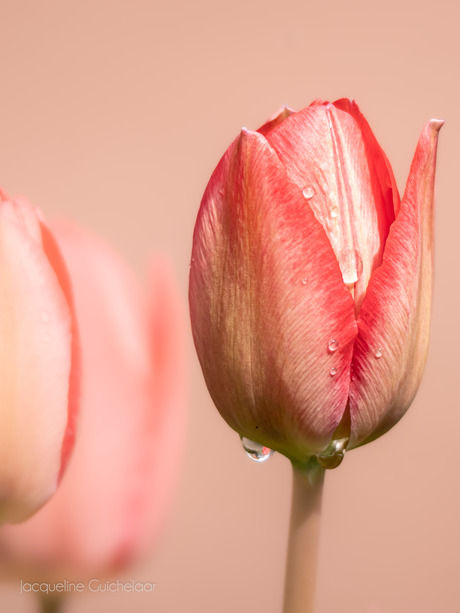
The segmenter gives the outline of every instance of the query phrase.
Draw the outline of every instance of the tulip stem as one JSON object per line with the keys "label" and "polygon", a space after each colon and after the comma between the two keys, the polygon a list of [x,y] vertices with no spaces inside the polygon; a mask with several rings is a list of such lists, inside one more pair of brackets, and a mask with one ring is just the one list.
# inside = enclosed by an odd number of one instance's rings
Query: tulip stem
{"label": "tulip stem", "polygon": [[305,468],[293,465],[293,481],[292,504],[287,559],[284,602],[284,613],[314,613],[314,604],[317,560],[319,541],[320,515],[323,484],[325,471],[313,457]]}
{"label": "tulip stem", "polygon": [[62,608],[63,600],[62,596],[45,594],[40,594],[40,613],[60,613]]}

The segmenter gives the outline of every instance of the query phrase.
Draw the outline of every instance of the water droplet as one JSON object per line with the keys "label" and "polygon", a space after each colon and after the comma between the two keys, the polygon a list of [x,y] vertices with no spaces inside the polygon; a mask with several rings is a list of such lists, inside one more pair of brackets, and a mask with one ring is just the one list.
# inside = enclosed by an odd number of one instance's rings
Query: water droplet
{"label": "water droplet", "polygon": [[348,446],[349,438],[347,437],[345,438],[337,439],[332,441],[329,445],[324,451],[324,452],[317,456],[317,460],[319,464],[323,467],[327,469],[331,469],[335,468],[339,466],[343,460],[347,444]]}
{"label": "water droplet", "polygon": [[337,207],[335,206],[334,205],[331,209],[330,214],[333,219],[337,218],[339,212]]}
{"label": "water droplet", "polygon": [[50,316],[48,312],[47,311],[43,311],[41,315],[41,319],[43,323],[49,323],[50,321]]}
{"label": "water droplet", "polygon": [[302,191],[303,196],[307,199],[311,199],[314,196],[315,192],[313,187],[308,185],[304,187],[304,188]]}
{"label": "water droplet", "polygon": [[381,348],[378,348],[375,352],[375,358],[379,359],[380,358],[383,356],[383,352]]}
{"label": "water droplet", "polygon": [[241,437],[241,441],[244,448],[249,458],[255,461],[260,462],[264,462],[268,459],[273,455],[274,451],[267,447],[261,444],[251,440],[245,437]]}
{"label": "water droplet", "polygon": [[303,277],[301,281],[302,284],[305,285],[308,283],[308,279],[307,277]]}
{"label": "water droplet", "polygon": [[345,249],[340,252],[338,260],[344,283],[348,285],[355,283],[360,277],[363,271],[363,265],[361,257],[357,250],[349,250]]}
{"label": "water droplet", "polygon": [[337,369],[334,367],[332,367],[329,372],[330,376],[335,376],[337,372]]}
{"label": "water droplet", "polygon": [[337,349],[339,345],[338,341],[334,339],[331,339],[328,344],[328,348],[330,352],[335,352]]}

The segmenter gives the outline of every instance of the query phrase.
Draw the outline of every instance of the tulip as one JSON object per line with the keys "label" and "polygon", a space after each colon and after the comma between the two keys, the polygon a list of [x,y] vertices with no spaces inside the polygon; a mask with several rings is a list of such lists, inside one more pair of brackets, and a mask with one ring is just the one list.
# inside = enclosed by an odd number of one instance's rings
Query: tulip
{"label": "tulip", "polygon": [[73,446],[78,394],[78,369],[77,336],[73,312],[73,302],[66,270],[56,244],[39,211],[22,199],[11,200],[0,189],[0,469],[0,523],[23,521],[38,510],[54,493],[62,476]]}
{"label": "tulip", "polygon": [[31,581],[82,581],[111,574],[148,552],[163,524],[169,506],[182,440],[184,415],[184,343],[181,324],[182,316],[170,270],[165,261],[156,261],[151,272],[152,298],[148,299],[133,274],[114,252],[96,237],[71,225],[62,223],[52,226],[71,274],[81,337],[82,375],[81,420],[75,450],[59,490],[50,502],[28,521],[18,526],[6,526],[0,533],[1,574]]}
{"label": "tulip", "polygon": [[210,394],[225,421],[242,436],[287,455],[295,463],[303,465],[315,456],[331,467],[337,463],[333,457],[376,438],[394,426],[411,404],[420,382],[427,353],[432,283],[433,229],[433,199],[437,136],[443,121],[431,120],[422,131],[401,202],[389,161],[354,101],[343,99],[332,103],[317,101],[298,113],[285,108],[257,131],[243,129],[221,159],[204,193],[194,232],[189,298],[195,345]]}

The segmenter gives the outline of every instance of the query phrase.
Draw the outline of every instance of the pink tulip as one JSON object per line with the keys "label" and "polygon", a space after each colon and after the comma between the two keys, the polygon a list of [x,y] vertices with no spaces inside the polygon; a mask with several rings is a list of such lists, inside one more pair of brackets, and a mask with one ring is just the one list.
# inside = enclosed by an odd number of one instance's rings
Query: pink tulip
{"label": "pink tulip", "polygon": [[56,490],[73,446],[77,404],[78,370],[77,337],[73,313],[73,304],[67,274],[60,253],[38,210],[22,199],[10,200],[0,189],[0,523],[23,521],[40,508]]}
{"label": "pink tulip", "polygon": [[27,522],[19,526],[9,526],[0,532],[0,559],[3,565],[2,573],[28,580],[80,580],[111,573],[148,551],[161,526],[170,501],[182,440],[184,416],[184,336],[182,330],[182,315],[169,267],[164,260],[156,262],[151,271],[152,298],[147,299],[133,274],[112,250],[94,236],[72,226],[59,224],[53,228],[71,273],[81,336],[82,358],[82,392],[79,434],[68,470],[56,495],[43,509]]}
{"label": "pink tulip", "polygon": [[349,449],[371,441],[391,428],[409,408],[419,386],[427,352],[432,284],[433,198],[437,135],[443,121],[431,120],[422,131],[401,203],[390,164],[355,102],[343,99],[332,104],[318,101],[298,113],[286,108],[256,132],[243,129],[218,164],[205,191],[195,228],[190,279],[190,310],[195,344],[209,391],[223,418],[241,435],[281,452],[301,464],[313,455],[329,454],[336,444]]}

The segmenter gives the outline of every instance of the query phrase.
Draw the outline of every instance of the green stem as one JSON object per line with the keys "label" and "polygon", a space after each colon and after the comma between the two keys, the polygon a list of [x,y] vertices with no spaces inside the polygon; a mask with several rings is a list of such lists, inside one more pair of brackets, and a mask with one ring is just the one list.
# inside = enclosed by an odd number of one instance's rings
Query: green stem
{"label": "green stem", "polygon": [[291,518],[288,547],[285,587],[284,608],[284,613],[313,613],[315,592],[317,560],[319,541],[320,515],[323,484],[325,470],[317,464],[316,459],[312,459],[305,468],[293,465],[293,485]]}
{"label": "green stem", "polygon": [[39,594],[40,604],[40,613],[60,613],[62,610],[63,600],[62,595],[55,595]]}

